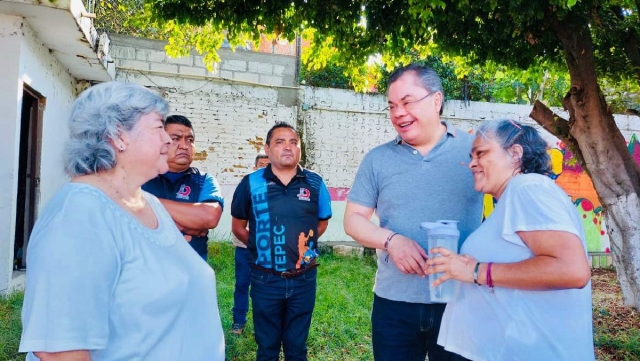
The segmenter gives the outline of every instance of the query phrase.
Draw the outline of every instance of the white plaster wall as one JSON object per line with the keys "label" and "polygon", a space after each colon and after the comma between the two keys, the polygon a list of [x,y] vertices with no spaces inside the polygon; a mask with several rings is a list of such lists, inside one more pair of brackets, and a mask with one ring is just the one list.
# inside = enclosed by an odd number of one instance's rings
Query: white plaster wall
{"label": "white plaster wall", "polygon": [[136,73],[117,73],[117,80],[131,82],[146,86],[162,94],[169,102],[171,107],[170,114],[178,114],[186,116],[192,121],[196,137],[196,155],[194,165],[207,172],[213,174],[222,185],[237,185],[242,177],[250,171],[257,153],[263,150],[264,139],[269,128],[278,120],[285,120],[295,126],[296,106],[281,104],[278,100],[278,88],[268,86],[235,84],[205,80],[188,79],[153,75],[144,76]]}
{"label": "white plaster wall", "polygon": [[[151,88],[169,101],[171,108],[170,114],[182,114],[192,121],[196,137],[196,156],[193,165],[215,177],[221,185],[226,205],[221,219],[212,239],[231,239],[231,225],[230,206],[234,190],[242,178],[252,170],[256,154],[262,151],[267,132],[276,121],[286,121],[296,127],[297,108],[290,100],[297,95],[297,90],[265,84],[251,84],[234,83],[212,79],[187,78],[152,73],[144,74],[128,71],[117,71],[116,80],[130,82]],[[119,53],[128,53],[127,48],[120,48]]]}
{"label": "white plaster wall", "polygon": [[[245,78],[243,72],[252,74],[263,68],[269,71],[291,66],[277,65],[291,59],[273,58],[263,54],[258,60],[261,68],[250,66],[253,53],[229,53],[232,58],[215,73],[183,74],[178,63],[189,59],[170,59],[165,56],[160,42],[141,42],[129,39],[115,39],[114,53],[122,57],[119,63],[118,80],[133,82],[155,89],[171,102],[172,112],[185,115],[193,121],[196,132],[196,142],[199,152],[194,165],[214,175],[221,184],[227,205],[213,239],[229,238],[231,220],[229,207],[235,187],[242,177],[250,171],[256,154],[262,147],[267,131],[276,120],[286,121],[293,125],[302,124],[303,141],[306,147],[306,166],[322,175],[332,194],[334,215],[324,236],[323,241],[349,241],[342,228],[344,201],[363,156],[372,148],[395,138],[396,133],[390,123],[385,95],[360,94],[345,90],[304,87],[292,88]],[[552,147],[559,141],[542,129],[529,116],[532,106],[476,102],[448,101],[445,106],[443,118],[463,131],[472,132],[484,119],[509,118],[537,127]],[[640,132],[639,117],[616,115],[616,121],[628,142],[632,134]],[[201,63],[196,56],[192,56],[193,67],[201,68]],[[173,65],[161,72],[153,70],[154,66]],[[222,78],[238,80],[250,80],[258,83],[230,82]],[[223,71],[234,71],[234,77],[219,75]],[[562,110],[553,109],[562,115]]]}
{"label": "white plaster wall", "polygon": [[[385,95],[359,94],[343,90],[304,87],[304,101],[301,112],[305,126],[305,140],[308,152],[308,167],[317,171],[323,176],[329,187],[350,187],[359,163],[368,151],[378,145],[393,139],[397,134],[390,123],[388,112],[384,110],[387,100]],[[490,119],[508,118],[536,127],[551,145],[555,145],[559,140],[539,126],[533,119],[528,118],[533,106],[479,102],[471,102],[467,104],[455,100],[446,102],[442,118],[463,131],[473,132],[482,121]],[[627,142],[634,133],[640,133],[640,117],[628,115],[615,115],[616,122]],[[552,109],[562,116],[568,116],[560,109]]]}
{"label": "white plaster wall", "polygon": [[18,80],[19,68],[19,60],[22,37],[21,29],[22,23],[22,18],[0,14],[0,67],[0,78],[2,82],[0,89],[0,135],[0,189],[4,190],[0,195],[0,292],[7,289],[12,273],[13,245],[12,239],[15,232],[15,211],[16,185],[18,162],[18,149],[20,109],[19,105],[20,97]]}
{"label": "white plaster wall", "polygon": [[267,132],[276,121],[284,120],[295,126],[295,107],[279,104],[276,100],[278,96],[276,88],[219,83],[213,83],[200,91],[186,94],[178,92],[166,94],[166,98],[171,104],[172,113],[185,115],[193,122],[196,136],[197,157],[194,166],[215,176],[221,185],[225,203],[223,214],[212,239],[228,239],[232,238],[230,209],[233,193],[237,185],[244,176],[252,171],[256,154],[262,151]]}
{"label": "white plaster wall", "polygon": [[304,102],[302,106],[302,116],[305,124],[304,135],[307,151],[307,167],[320,173],[329,187],[351,187],[357,169],[364,155],[375,146],[394,139],[397,134],[389,121],[387,113],[384,109],[387,105],[385,95],[360,94],[344,90],[320,88],[304,87]]}
{"label": "white plaster wall", "polygon": [[40,200],[38,209],[42,209],[57,190],[69,180],[63,168],[63,148],[68,136],[68,129],[67,122],[72,104],[75,98],[75,80],[56,58],[51,55],[49,51],[39,40],[29,26],[25,24],[23,28],[24,37],[20,59],[20,78],[45,97],[47,101],[43,116],[42,141],[40,171],[41,180],[40,185]]}
{"label": "white plaster wall", "polygon": [[[304,123],[303,136],[307,151],[307,167],[321,174],[335,197],[332,206],[334,215],[322,241],[351,241],[343,230],[344,201],[363,156],[373,147],[393,139],[396,135],[385,110],[387,98],[383,95],[359,94],[344,90],[302,87],[299,96],[300,108],[283,106],[276,101],[277,89],[255,86],[212,83],[197,92],[180,94],[170,93],[166,95],[174,112],[184,114],[194,121],[197,135],[197,145],[202,153],[195,165],[215,175],[221,183],[227,206],[218,227],[213,234],[213,239],[225,239],[229,237],[231,220],[229,207],[235,187],[241,178],[250,171],[256,153],[261,146],[268,129],[275,120],[284,120],[295,125],[297,114]],[[442,117],[463,131],[472,132],[484,119],[509,118],[535,126],[552,146],[559,141],[540,127],[528,116],[532,106],[476,102],[448,101]],[[636,116],[616,115],[616,119],[623,134],[628,141],[633,133],[640,133],[640,120]],[[169,80],[162,86],[181,84],[180,89],[198,89],[202,83],[189,84],[187,79]]]}
{"label": "white plaster wall", "polygon": [[66,70],[40,41],[23,18],[0,14],[0,78],[4,84],[0,88],[0,122],[3,130],[0,134],[0,186],[4,191],[0,196],[0,292],[17,285],[12,285],[13,238],[15,231],[15,222],[19,142],[23,83],[27,84],[46,98],[47,104],[43,117],[39,202],[37,211],[43,207],[59,187],[68,180],[62,168],[62,146],[68,137],[66,122],[74,94],[74,80]]}

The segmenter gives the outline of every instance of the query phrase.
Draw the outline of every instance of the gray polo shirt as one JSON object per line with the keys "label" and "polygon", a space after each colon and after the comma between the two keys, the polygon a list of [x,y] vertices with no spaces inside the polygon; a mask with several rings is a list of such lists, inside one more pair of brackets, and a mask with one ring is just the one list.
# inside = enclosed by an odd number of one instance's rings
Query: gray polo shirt
{"label": "gray polo shirt", "polygon": [[[393,141],[378,146],[365,155],[348,196],[349,202],[370,208],[374,208],[379,219],[381,227],[397,232],[416,241],[427,251],[427,233],[419,227],[421,222],[433,222],[439,220],[459,220],[460,244],[480,225],[482,216],[483,194],[474,190],[472,174],[468,167],[473,136],[446,123],[447,127],[447,132],[433,149],[424,157],[416,149],[401,141],[399,136]],[[376,295],[391,300],[418,303],[430,303],[428,283],[427,278],[403,274],[387,256],[387,252],[378,249],[378,268],[374,289]]]}

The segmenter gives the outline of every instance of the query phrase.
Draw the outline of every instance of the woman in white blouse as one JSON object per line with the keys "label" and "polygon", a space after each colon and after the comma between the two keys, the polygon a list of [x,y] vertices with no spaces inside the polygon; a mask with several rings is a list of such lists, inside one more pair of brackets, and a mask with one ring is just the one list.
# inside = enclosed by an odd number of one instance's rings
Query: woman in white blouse
{"label": "woman in white blouse", "polygon": [[582,221],[568,195],[547,176],[551,171],[547,145],[534,128],[509,120],[495,120],[483,123],[478,130],[472,147],[470,168],[474,177],[474,188],[498,199],[494,211],[482,225],[465,240],[459,255],[437,247],[430,251],[444,256],[431,258],[426,264],[425,272],[430,274],[445,272],[435,285],[453,279],[461,281],[454,300],[447,305],[437,342],[464,360],[594,360],[590,276]]}

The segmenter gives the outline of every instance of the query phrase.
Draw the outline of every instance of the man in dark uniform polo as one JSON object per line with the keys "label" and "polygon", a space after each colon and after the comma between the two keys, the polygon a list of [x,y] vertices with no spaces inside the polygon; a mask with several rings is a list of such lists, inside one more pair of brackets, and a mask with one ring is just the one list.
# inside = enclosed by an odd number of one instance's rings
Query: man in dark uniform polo
{"label": "man in dark uniform polo", "polygon": [[234,193],[231,210],[232,218],[232,231],[239,240],[247,244],[251,269],[251,292],[255,337],[258,345],[257,360],[278,360],[281,346],[286,360],[306,360],[307,349],[306,344],[315,303],[318,248],[318,239],[326,230],[331,213],[330,196],[324,181],[318,174],[303,168],[299,165],[301,149],[299,136],[292,126],[283,122],[278,122],[267,133],[265,149],[271,164],[244,177]]}
{"label": "man in dark uniform polo", "polygon": [[207,251],[208,231],[216,227],[221,217],[224,202],[219,185],[214,177],[191,166],[195,150],[195,136],[192,124],[188,118],[180,115],[168,116],[165,122],[165,129],[172,140],[168,153],[168,161],[169,171],[150,180],[142,186],[144,190],[158,197],[173,219],[176,224],[195,251],[206,261],[207,257]]}

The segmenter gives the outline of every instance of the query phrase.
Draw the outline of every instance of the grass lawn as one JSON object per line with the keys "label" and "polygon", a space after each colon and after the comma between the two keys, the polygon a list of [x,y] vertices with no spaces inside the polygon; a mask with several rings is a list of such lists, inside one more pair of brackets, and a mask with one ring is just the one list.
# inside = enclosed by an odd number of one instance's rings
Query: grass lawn
{"label": "grass lawn", "polygon": [[[376,266],[372,258],[341,257],[330,254],[322,254],[319,262],[317,298],[308,342],[309,358],[313,360],[372,360],[370,332],[370,313],[373,296],[372,290]],[[209,261],[216,273],[219,304],[226,341],[226,355],[228,360],[255,360],[256,345],[253,336],[253,324],[251,311],[249,311],[247,327],[240,337],[229,332],[232,322],[232,315],[234,280],[234,247],[229,243],[212,243],[209,249]]]}
{"label": "grass lawn", "polygon": [[[372,360],[370,333],[370,314],[373,282],[376,266],[372,258],[342,257],[324,253],[320,259],[317,300],[308,343],[310,360]],[[601,361],[626,360],[640,360],[640,312],[623,306],[614,270],[594,270],[592,279],[594,307],[594,332],[597,359]],[[253,337],[253,327],[250,311],[248,324],[243,335],[237,336],[229,332],[232,321],[231,310],[233,303],[234,271],[234,247],[229,243],[213,243],[210,247],[209,262],[216,271],[219,303],[227,346],[226,353],[228,360],[255,360],[256,346]],[[17,353],[21,328],[20,324],[21,292],[0,298],[0,360],[24,360],[24,354]]]}
{"label": "grass lawn", "polygon": [[[373,297],[372,290],[376,266],[372,258],[341,257],[330,254],[323,254],[319,263],[317,299],[308,342],[310,360],[372,360],[370,333],[370,311]],[[229,243],[214,242],[209,247],[209,261],[216,273],[219,304],[226,341],[226,355],[228,360],[255,360],[256,345],[253,336],[253,324],[250,310],[247,325],[243,334],[238,336],[231,333],[234,280],[234,247]],[[0,299],[0,361],[9,360],[24,360],[24,355],[17,352],[21,330],[20,319],[20,310],[22,302],[22,293],[16,293]]]}

